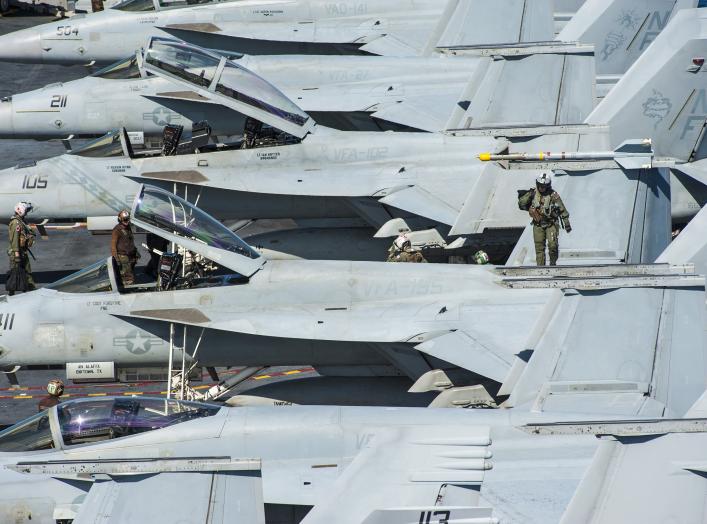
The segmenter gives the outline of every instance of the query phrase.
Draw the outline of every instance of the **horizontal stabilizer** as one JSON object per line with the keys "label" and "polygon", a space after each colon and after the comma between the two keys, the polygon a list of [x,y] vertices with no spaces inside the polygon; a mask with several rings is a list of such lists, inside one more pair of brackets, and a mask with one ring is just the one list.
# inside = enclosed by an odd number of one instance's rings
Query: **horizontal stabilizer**
{"label": "horizontal stabilizer", "polygon": [[707,186],[707,159],[689,163],[676,165],[673,169],[681,172],[704,185]]}
{"label": "horizontal stabilizer", "polygon": [[694,264],[697,272],[703,275],[707,274],[707,207],[703,207],[698,213],[660,255],[655,262],[660,263],[668,263],[673,265],[690,263]]}
{"label": "horizontal stabilizer", "polygon": [[436,132],[444,130],[450,115],[454,110],[462,94],[461,92],[455,93],[443,93],[439,94],[435,92],[435,96],[411,96],[398,103],[389,105],[375,112],[371,116],[378,119],[425,131]]}
{"label": "horizontal stabilizer", "polygon": [[446,202],[440,199],[431,193],[418,186],[413,186],[408,188],[397,191],[380,199],[381,203],[407,211],[414,214],[432,219],[445,224],[453,224],[459,211]]}
{"label": "horizontal stabilizer", "polygon": [[510,370],[512,362],[512,355],[508,355],[499,349],[484,345],[464,331],[456,331],[432,339],[415,346],[417,350],[501,383]]}
{"label": "horizontal stabilizer", "polygon": [[691,407],[686,413],[684,417],[687,418],[707,418],[707,390],[702,395]]}
{"label": "horizontal stabilizer", "polygon": [[369,53],[377,55],[395,57],[416,56],[420,53],[420,49],[415,45],[403,41],[395,35],[389,34],[375,39],[361,47],[360,50]]}

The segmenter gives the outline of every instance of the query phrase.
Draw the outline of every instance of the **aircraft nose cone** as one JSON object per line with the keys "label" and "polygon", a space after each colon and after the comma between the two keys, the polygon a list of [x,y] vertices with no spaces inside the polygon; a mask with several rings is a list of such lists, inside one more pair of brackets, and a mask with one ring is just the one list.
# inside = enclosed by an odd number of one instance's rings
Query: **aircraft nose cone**
{"label": "aircraft nose cone", "polygon": [[0,99],[0,138],[11,138],[14,136],[13,113],[13,105],[11,99]]}
{"label": "aircraft nose cone", "polygon": [[0,61],[12,62],[33,63],[41,62],[42,56],[40,33],[33,29],[27,29],[0,36]]}

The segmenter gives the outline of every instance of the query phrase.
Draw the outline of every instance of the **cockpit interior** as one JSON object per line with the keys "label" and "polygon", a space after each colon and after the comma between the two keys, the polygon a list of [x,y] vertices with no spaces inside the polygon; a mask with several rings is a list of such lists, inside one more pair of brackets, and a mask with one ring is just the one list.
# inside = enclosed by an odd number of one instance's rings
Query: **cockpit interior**
{"label": "cockpit interior", "polygon": [[24,452],[57,449],[83,444],[87,444],[124,437],[163,428],[195,419],[213,416],[222,408],[216,405],[170,399],[142,397],[106,397],[99,399],[80,399],[67,401],[22,421],[0,432],[0,452]]}
{"label": "cockpit interior", "polygon": [[[240,285],[249,282],[248,278],[193,251],[184,250],[178,243],[171,244],[164,238],[151,234],[164,247],[160,251],[147,244],[159,257],[157,281],[139,281],[127,286],[122,283],[117,263],[111,256],[50,284],[45,288],[66,293],[131,293]],[[138,197],[134,209],[134,220],[181,239],[211,248],[228,252],[251,261],[261,259],[261,255],[221,223],[192,204],[173,194],[154,186],[144,186]]]}

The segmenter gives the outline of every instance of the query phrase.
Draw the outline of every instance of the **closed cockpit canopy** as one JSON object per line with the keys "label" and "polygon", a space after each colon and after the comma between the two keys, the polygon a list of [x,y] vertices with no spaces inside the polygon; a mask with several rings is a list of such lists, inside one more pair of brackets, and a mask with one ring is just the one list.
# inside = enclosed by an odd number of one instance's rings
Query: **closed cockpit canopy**
{"label": "closed cockpit canopy", "polygon": [[[45,450],[118,438],[163,428],[191,420],[215,415],[222,408],[214,405],[160,398],[107,397],[99,399],[80,399],[64,402],[53,408],[39,413],[0,432],[0,452],[23,452]],[[54,440],[51,427],[58,429],[54,432],[61,435],[61,443]]]}

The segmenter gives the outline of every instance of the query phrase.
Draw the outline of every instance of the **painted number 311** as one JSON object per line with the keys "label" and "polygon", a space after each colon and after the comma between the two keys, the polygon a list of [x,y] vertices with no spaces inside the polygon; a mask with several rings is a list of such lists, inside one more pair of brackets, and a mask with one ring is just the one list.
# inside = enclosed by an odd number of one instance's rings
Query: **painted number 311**
{"label": "painted number 311", "polygon": [[423,511],[420,515],[419,524],[448,524],[451,515],[450,511],[447,510],[443,511],[437,511],[433,512],[429,511]]}
{"label": "painted number 311", "polygon": [[67,25],[65,26],[58,26],[56,32],[57,36],[65,36],[78,35],[79,29],[78,31],[78,27]]}

